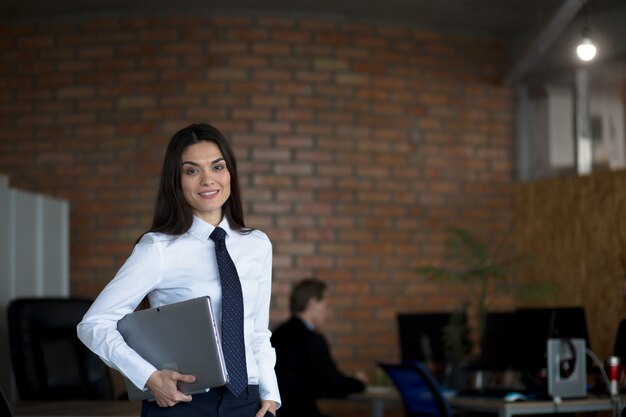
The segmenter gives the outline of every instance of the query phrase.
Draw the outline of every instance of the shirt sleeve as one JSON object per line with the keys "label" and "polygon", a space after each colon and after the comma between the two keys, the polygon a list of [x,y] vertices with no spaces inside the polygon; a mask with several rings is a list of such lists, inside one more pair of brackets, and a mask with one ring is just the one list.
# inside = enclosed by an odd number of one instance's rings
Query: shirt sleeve
{"label": "shirt sleeve", "polygon": [[93,303],[77,327],[77,333],[80,340],[109,366],[119,371],[140,389],[144,389],[148,378],[157,369],[126,344],[121,334],[117,330],[117,322],[127,314],[133,312],[146,295],[157,286],[162,277],[162,251],[160,245],[145,236],[135,247],[132,253],[110,283],[106,286]]}
{"label": "shirt sleeve", "polygon": [[259,371],[259,384],[260,396],[262,400],[273,400],[280,407],[281,401],[275,371],[276,356],[275,351],[270,342],[271,333],[269,329],[269,315],[272,285],[272,246],[270,241],[266,237],[267,241],[266,253],[260,273],[259,300],[255,317],[254,328],[254,332],[252,340],[252,348]]}

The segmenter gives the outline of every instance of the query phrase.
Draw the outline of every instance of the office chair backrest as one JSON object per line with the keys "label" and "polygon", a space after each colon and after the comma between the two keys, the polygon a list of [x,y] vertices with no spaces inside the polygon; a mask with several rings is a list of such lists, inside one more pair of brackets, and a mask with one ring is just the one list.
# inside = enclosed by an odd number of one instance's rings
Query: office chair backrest
{"label": "office chair backrest", "polygon": [[407,417],[452,417],[452,413],[447,401],[443,396],[435,379],[425,366],[420,362],[415,361],[396,364],[392,364],[378,363],[387,374],[398,390],[402,398]]}
{"label": "office chair backrest", "polygon": [[13,417],[13,414],[9,403],[1,388],[0,389],[0,417]]}
{"label": "office chair backrest", "polygon": [[66,298],[24,298],[11,301],[8,308],[9,341],[12,365],[20,400],[113,399],[113,393],[111,377],[108,367],[94,354],[85,347],[76,335],[76,327],[91,304],[90,300]]}

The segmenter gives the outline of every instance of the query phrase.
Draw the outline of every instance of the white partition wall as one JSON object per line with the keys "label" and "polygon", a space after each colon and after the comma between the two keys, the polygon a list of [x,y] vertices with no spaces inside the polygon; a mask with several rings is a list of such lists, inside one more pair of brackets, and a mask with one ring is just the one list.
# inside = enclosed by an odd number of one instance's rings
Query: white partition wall
{"label": "white partition wall", "polygon": [[7,178],[0,176],[0,385],[10,398],[15,398],[9,359],[6,310],[9,300],[18,297],[55,296],[69,296],[69,205],[67,201],[25,191],[9,188]]}

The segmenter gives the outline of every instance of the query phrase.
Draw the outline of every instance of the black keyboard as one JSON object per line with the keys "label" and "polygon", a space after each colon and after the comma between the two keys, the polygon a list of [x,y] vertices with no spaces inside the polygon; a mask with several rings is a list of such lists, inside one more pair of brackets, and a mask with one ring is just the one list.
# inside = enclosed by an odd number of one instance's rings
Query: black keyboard
{"label": "black keyboard", "polygon": [[468,390],[458,391],[456,395],[458,397],[477,397],[499,399],[505,399],[506,394],[517,393],[524,395],[526,400],[540,400],[549,399],[546,392],[540,391],[522,390],[509,387],[496,387],[494,388],[486,388],[480,391],[474,390]]}
{"label": "black keyboard", "polygon": [[487,388],[480,390],[465,390],[457,392],[457,397],[475,397],[498,398],[504,398],[505,395],[512,392],[518,392],[527,395],[527,393],[518,389],[513,388],[501,387],[496,387],[494,388]]}

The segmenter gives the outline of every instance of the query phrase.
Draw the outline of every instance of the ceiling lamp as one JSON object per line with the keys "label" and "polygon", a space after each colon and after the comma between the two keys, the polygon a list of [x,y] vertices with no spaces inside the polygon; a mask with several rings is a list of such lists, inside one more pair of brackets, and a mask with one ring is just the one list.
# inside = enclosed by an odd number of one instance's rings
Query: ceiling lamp
{"label": "ceiling lamp", "polygon": [[580,59],[584,61],[590,61],[595,57],[597,50],[595,46],[591,40],[589,34],[590,31],[587,22],[587,6],[586,1],[583,6],[584,25],[582,32],[582,40],[578,45],[576,49],[577,54]]}
{"label": "ceiling lamp", "polygon": [[595,46],[588,35],[588,27],[585,26],[583,29],[583,37],[576,49],[577,54],[580,59],[584,61],[590,61],[595,57],[597,50]]}

